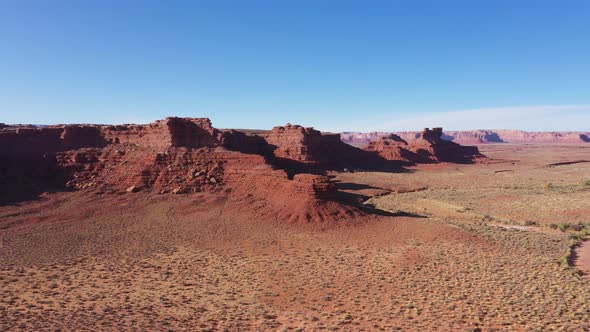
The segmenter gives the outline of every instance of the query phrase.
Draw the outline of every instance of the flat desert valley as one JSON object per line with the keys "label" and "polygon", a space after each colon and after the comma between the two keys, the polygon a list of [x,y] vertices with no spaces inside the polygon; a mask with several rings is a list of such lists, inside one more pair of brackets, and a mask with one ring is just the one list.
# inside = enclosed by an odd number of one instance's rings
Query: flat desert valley
{"label": "flat desert valley", "polygon": [[579,246],[590,227],[590,145],[491,144],[478,146],[487,159],[475,164],[438,163],[409,166],[398,172],[374,171],[330,171],[328,175],[338,188],[338,201],[365,207],[366,215],[341,222],[290,222],[257,214],[256,210],[240,204],[228,204],[230,192],[222,191],[172,195],[141,191],[112,193],[93,187],[70,192],[44,192],[34,199],[0,206],[0,331],[78,330],[178,330],[377,331],[539,331],[550,330],[577,331],[590,330],[590,290],[588,245]]}

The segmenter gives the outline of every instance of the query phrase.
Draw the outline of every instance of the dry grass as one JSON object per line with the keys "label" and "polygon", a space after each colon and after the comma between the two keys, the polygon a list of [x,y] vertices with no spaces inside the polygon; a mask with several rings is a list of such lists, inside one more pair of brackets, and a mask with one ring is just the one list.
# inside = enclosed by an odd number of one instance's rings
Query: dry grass
{"label": "dry grass", "polygon": [[[339,180],[389,189],[403,188],[402,193],[379,196],[371,201],[383,209],[415,210],[428,218],[381,217],[332,228],[315,225],[287,225],[279,222],[254,220],[224,204],[224,197],[211,195],[103,195],[91,191],[48,195],[39,201],[0,208],[0,330],[302,330],[386,330],[439,330],[454,331],[555,330],[578,331],[590,329],[590,282],[559,262],[570,249],[572,236],[583,231],[551,229],[548,224],[562,222],[577,225],[580,220],[572,202],[582,202],[588,195],[580,180],[589,173],[584,164],[543,168],[547,152],[524,156],[522,162],[463,166],[426,166],[404,174],[364,173],[338,173]],[[519,147],[511,146],[492,153],[501,156]],[[555,184],[549,191],[541,186],[549,181]],[[515,196],[498,203],[498,195]],[[556,160],[562,160],[569,155],[561,150]],[[577,207],[582,214],[589,207],[583,204]],[[511,222],[524,226],[505,226]]]}
{"label": "dry grass", "polygon": [[551,167],[544,166],[560,161],[576,160],[590,153],[590,147],[570,146],[550,146],[546,147],[509,145],[505,146],[490,145],[481,147],[482,152],[493,158],[487,164],[469,165],[422,165],[412,169],[412,173],[368,173],[338,174],[337,178],[343,182],[361,183],[372,186],[391,190],[399,193],[374,199],[371,203],[386,210],[401,211],[442,217],[461,218],[456,212],[466,212],[463,218],[478,219],[485,220],[491,218],[499,222],[524,225],[531,222],[543,225],[564,222],[573,223],[590,223],[590,188],[583,182],[590,173],[590,163],[583,163]]}

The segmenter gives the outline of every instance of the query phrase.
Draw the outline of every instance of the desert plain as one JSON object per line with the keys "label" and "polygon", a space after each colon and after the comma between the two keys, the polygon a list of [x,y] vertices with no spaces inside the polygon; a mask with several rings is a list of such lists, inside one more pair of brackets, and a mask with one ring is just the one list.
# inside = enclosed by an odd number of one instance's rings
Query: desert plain
{"label": "desert plain", "polygon": [[0,331],[76,330],[233,331],[265,330],[280,331],[550,331],[582,331],[590,329],[590,288],[588,247],[583,241],[590,230],[590,146],[579,144],[485,144],[478,148],[488,158],[473,164],[444,163],[409,165],[398,171],[331,170],[328,175],[338,188],[338,200],[365,209],[366,215],[340,222],[292,222],[260,216],[241,205],[227,204],[230,193],[223,191],[172,195],[149,192],[108,192],[92,187],[74,191],[46,191],[34,199],[8,203],[0,206]]}

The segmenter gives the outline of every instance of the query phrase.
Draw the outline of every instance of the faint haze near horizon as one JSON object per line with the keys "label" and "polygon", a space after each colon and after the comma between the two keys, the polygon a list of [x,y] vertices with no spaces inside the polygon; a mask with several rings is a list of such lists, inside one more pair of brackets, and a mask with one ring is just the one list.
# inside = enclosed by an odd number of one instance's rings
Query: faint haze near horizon
{"label": "faint haze near horizon", "polygon": [[213,1],[97,0],[78,1],[0,0],[0,122],[44,124],[69,123],[147,123],[170,116],[211,118],[215,127],[267,129],[290,122],[329,131],[399,131],[441,126],[448,130],[495,129],[519,129],[531,131],[590,131],[590,1],[477,1],[463,0],[435,1],[263,1]]}
{"label": "faint haze near horizon", "polygon": [[[400,113],[392,117],[383,116],[379,118],[369,120],[363,119],[352,123],[348,123],[341,127],[320,127],[294,121],[285,121],[273,125],[282,125],[288,123],[299,124],[307,127],[311,126],[326,132],[384,132],[419,131],[426,127],[442,127],[446,131],[481,130],[507,130],[540,131],[561,131],[590,132],[590,105],[566,105],[560,106],[550,105],[548,106],[529,106],[505,107],[439,112],[411,113]],[[168,114],[158,118],[118,122],[97,122],[92,124],[147,124],[176,114]],[[203,114],[196,113],[193,117],[209,117],[216,128],[233,129],[271,129],[271,127],[251,127],[239,126],[229,127],[216,124],[215,119]],[[23,123],[18,124],[46,125],[57,124],[83,123],[90,124],[92,122],[30,123]],[[11,124],[15,123],[5,122]]]}
{"label": "faint haze near horizon", "polygon": [[379,131],[416,131],[428,127],[442,127],[447,131],[475,130],[479,129],[498,130],[550,131],[569,131],[590,132],[590,105],[546,105],[544,106],[518,106],[460,110],[440,112],[429,112],[417,114],[400,114],[394,118],[384,117],[367,121],[361,121],[355,125],[361,130],[352,129],[353,127],[333,128],[330,130],[339,132],[346,131],[360,131],[364,132]]}

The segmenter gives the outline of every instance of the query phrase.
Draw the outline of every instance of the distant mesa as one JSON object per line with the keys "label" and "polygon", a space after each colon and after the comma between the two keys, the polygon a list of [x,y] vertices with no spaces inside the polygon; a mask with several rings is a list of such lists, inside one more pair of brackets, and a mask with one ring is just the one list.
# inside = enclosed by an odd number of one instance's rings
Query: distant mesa
{"label": "distant mesa", "polygon": [[[590,133],[586,132],[529,132],[517,130],[469,130],[467,131],[445,131],[441,137],[443,140],[452,141],[456,143],[469,145],[505,143],[515,143],[519,144],[526,143],[551,144],[556,143],[569,144],[590,143]],[[391,134],[386,132],[371,132],[367,133],[353,132],[345,132],[340,134],[343,141],[354,146],[361,147],[365,147],[371,142]],[[392,132],[408,142],[409,143],[420,138],[421,132]]]}
{"label": "distant mesa", "polygon": [[477,147],[471,146],[462,146],[456,143],[442,139],[443,133],[442,128],[425,128],[417,137],[409,143],[398,135],[394,134],[390,134],[381,138],[371,142],[366,148],[367,151],[372,151],[389,160],[401,160],[413,163],[448,162],[461,163],[472,163],[484,157],[479,151]]}
{"label": "distant mesa", "polygon": [[370,142],[366,149],[368,151],[376,153],[388,160],[399,160],[414,163],[419,161],[422,159],[414,152],[409,150],[407,142],[399,136],[395,134],[390,134]]}
{"label": "distant mesa", "polygon": [[458,143],[463,144],[471,144],[494,143],[505,143],[505,141],[500,137],[498,133],[488,130],[473,130],[475,131],[463,132],[449,132],[444,134],[444,139]]}
{"label": "distant mesa", "polygon": [[286,124],[288,125],[274,127],[271,131],[262,135],[270,150],[266,152],[272,155],[275,163],[284,168],[297,172],[303,171],[308,172],[324,171],[330,169],[355,168],[371,168],[388,162],[376,155],[351,146],[341,141],[339,134],[323,133],[311,127],[307,128],[296,125]]}
{"label": "distant mesa", "polygon": [[362,208],[339,202],[335,184],[326,175],[326,171],[347,169],[366,170],[376,169],[401,170],[402,165],[419,162],[471,162],[480,156],[476,148],[463,147],[441,139],[442,129],[424,130],[418,139],[408,143],[398,136],[390,135],[375,142],[368,149],[359,149],[343,142],[339,134],[323,133],[313,128],[289,124],[275,127],[269,131],[221,130],[214,128],[209,118],[185,118],[171,117],[146,125],[100,125],[0,126],[0,205],[33,198],[41,192],[59,190],[96,190],[104,194],[114,193],[134,195],[143,193],[166,194],[215,193],[227,198],[227,207],[269,218],[299,222],[335,222],[366,214]]}

